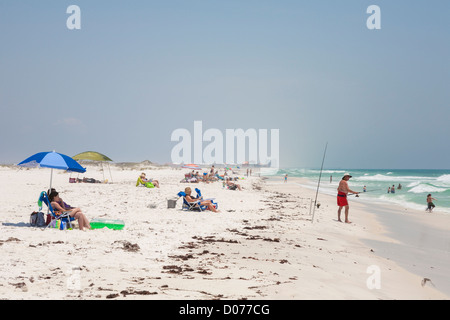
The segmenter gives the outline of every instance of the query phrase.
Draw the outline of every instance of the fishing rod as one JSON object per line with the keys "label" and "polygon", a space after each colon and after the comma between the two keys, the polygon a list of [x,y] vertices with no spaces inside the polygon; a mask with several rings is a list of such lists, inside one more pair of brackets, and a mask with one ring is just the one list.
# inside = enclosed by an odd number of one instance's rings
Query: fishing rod
{"label": "fishing rod", "polygon": [[374,189],[376,190],[372,190],[360,192],[357,194],[355,193],[347,194],[347,196],[351,196],[354,195],[359,196],[357,195],[362,194],[370,192],[379,191],[384,189]]}
{"label": "fishing rod", "polygon": [[314,206],[312,217],[312,224],[314,221],[314,216],[315,210],[317,203],[317,198],[320,184],[322,172],[323,170],[323,166],[327,149],[328,142],[327,141],[325,148],[322,163],[319,178],[316,193],[315,197]]}

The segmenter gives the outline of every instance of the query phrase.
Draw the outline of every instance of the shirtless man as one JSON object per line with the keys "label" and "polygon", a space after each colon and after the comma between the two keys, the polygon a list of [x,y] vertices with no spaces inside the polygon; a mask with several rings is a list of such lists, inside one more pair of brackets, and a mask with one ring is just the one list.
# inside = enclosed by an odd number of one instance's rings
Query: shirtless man
{"label": "shirtless man", "polygon": [[338,192],[337,199],[337,205],[339,206],[338,213],[338,222],[342,222],[340,218],[342,208],[345,207],[345,223],[351,223],[348,219],[349,207],[348,203],[347,198],[348,193],[358,194],[360,192],[356,192],[350,189],[349,188],[348,183],[347,181],[353,176],[349,175],[351,174],[345,173],[337,188]]}
{"label": "shirtless man", "polygon": [[432,210],[433,210],[435,206],[433,202],[433,200],[438,200],[434,198],[430,195],[432,194],[428,194],[427,197],[427,207],[426,211],[432,212]]}

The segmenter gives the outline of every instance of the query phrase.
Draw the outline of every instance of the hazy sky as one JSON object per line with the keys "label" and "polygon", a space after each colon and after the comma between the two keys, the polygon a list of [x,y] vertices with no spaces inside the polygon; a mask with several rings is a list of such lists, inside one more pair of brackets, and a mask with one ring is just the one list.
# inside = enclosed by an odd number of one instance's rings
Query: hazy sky
{"label": "hazy sky", "polygon": [[[0,0],[0,163],[17,163],[37,152],[54,150],[72,156],[83,151],[94,150],[105,154],[117,162],[150,160],[161,163],[171,162],[171,150],[177,143],[169,141],[176,128],[185,128],[193,133],[194,120],[202,120],[203,128],[232,129],[280,129],[280,166],[320,167],[324,146],[329,142],[325,166],[329,168],[450,168],[450,1],[310,0],[234,0],[124,1]],[[65,11],[73,3],[81,8],[81,30],[69,30],[65,24],[70,15]],[[371,4],[381,8],[381,30],[369,30],[365,24],[370,15],[366,11]]]}

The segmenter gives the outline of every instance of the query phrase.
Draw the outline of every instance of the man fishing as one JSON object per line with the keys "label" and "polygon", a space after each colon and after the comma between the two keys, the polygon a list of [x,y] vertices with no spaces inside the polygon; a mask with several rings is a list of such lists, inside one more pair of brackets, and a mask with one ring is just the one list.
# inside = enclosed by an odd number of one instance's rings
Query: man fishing
{"label": "man fishing", "polygon": [[338,192],[337,197],[337,205],[339,206],[338,213],[338,221],[341,222],[341,211],[344,206],[345,208],[345,223],[351,223],[348,219],[349,207],[348,203],[347,198],[348,193],[359,194],[359,192],[356,192],[350,189],[348,185],[348,180],[352,177],[349,173],[345,173],[337,189]]}

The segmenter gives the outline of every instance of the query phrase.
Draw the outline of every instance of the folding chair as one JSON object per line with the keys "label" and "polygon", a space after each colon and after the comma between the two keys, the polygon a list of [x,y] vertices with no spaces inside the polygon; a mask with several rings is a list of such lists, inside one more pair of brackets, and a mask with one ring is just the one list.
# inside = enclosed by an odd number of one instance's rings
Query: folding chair
{"label": "folding chair", "polygon": [[[48,208],[47,215],[51,214],[52,220],[59,220],[64,221],[68,224],[69,228],[73,228],[72,227],[71,221],[75,221],[75,218],[71,217],[68,210],[60,214],[56,214],[51,205],[47,194],[44,190],[40,195],[38,202],[40,212],[42,209],[42,203],[43,203],[48,206],[46,207]],[[50,222],[47,226],[48,227],[50,226]]]}
{"label": "folding chair", "polygon": [[206,210],[206,206],[204,206],[200,205],[201,201],[200,200],[193,202],[188,202],[186,199],[186,193],[184,192],[180,192],[179,191],[178,196],[183,198],[182,210],[191,211],[202,211]]}
{"label": "folding chair", "polygon": [[192,202],[188,202],[186,199],[186,193],[184,192],[179,192],[178,195],[179,197],[183,197],[183,203],[182,208],[183,210],[192,211],[205,211],[208,207],[204,205],[199,204],[205,200],[210,200],[217,210],[218,204],[211,200],[215,200],[214,199],[214,198],[207,199],[203,199],[201,193],[201,192],[198,188],[194,188],[197,193],[197,198],[195,198],[199,200]]}

